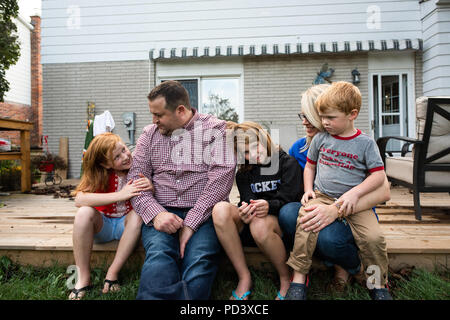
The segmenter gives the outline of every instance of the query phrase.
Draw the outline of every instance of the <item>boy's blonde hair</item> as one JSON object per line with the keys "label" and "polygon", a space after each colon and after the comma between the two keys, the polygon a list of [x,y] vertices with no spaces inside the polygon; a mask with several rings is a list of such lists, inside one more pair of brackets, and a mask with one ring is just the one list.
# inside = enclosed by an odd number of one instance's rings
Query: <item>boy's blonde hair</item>
{"label": "boy's blonde hair", "polygon": [[362,101],[360,90],[354,85],[348,82],[342,81],[337,82],[333,82],[329,88],[322,94],[316,99],[315,106],[318,111],[323,113],[329,110],[337,110],[346,114],[349,114],[354,108],[359,112],[361,107]]}

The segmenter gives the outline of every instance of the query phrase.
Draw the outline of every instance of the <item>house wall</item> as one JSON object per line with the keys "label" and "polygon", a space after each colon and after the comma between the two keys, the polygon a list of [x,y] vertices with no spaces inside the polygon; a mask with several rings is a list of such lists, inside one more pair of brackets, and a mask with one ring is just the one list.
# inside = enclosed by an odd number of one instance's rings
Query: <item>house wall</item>
{"label": "house wall", "polygon": [[360,114],[357,119],[355,125],[362,130],[369,133],[368,88],[367,78],[368,68],[368,57],[366,53],[358,54],[332,54],[289,56],[251,57],[244,58],[244,104],[245,119],[258,122],[267,127],[279,130],[281,146],[287,151],[294,141],[305,134],[302,124],[297,115],[300,111],[300,101],[301,93],[311,86],[323,63],[327,62],[335,71],[330,80],[335,81],[352,81],[351,71],[356,67],[361,74],[361,81],[358,86],[364,99]]}
{"label": "house wall", "polygon": [[100,62],[60,64],[43,64],[43,75],[44,131],[44,135],[48,135],[49,148],[51,152],[59,153],[59,137],[64,136],[69,138],[69,163],[68,176],[74,178],[80,176],[81,158],[86,132],[87,110],[87,101],[95,102],[97,115],[109,110],[113,117],[116,125],[113,132],[119,134],[125,142],[128,142],[128,134],[123,124],[122,117],[122,112],[136,112],[136,125],[135,140],[141,134],[143,127],[151,121],[147,100],[149,89],[150,78],[154,77],[150,68],[149,60],[142,61]]}
{"label": "house wall", "polygon": [[423,87],[424,95],[431,96],[450,95],[450,3],[447,1],[439,1],[433,0],[421,4],[422,13],[423,51]]}
{"label": "house wall", "polygon": [[423,63],[422,58],[423,60],[423,56],[422,52],[416,52],[415,55],[415,65],[414,63],[415,69],[415,96],[416,98],[422,96],[423,96]]}
{"label": "house wall", "polygon": [[[10,84],[10,89],[6,93],[4,98],[5,102],[0,104],[0,117],[33,122],[34,127],[31,133],[31,147],[39,147],[42,130],[42,101],[41,97],[42,83],[42,75],[40,61],[40,16],[35,16],[31,17],[31,21],[32,25],[26,22],[25,19],[19,16],[15,21],[17,26],[20,45],[20,56],[18,62],[6,71],[6,78]],[[14,144],[20,145],[20,133],[17,131],[0,131],[0,137],[8,139]]]}
{"label": "house wall", "polygon": [[10,84],[10,90],[5,94],[4,101],[30,106],[31,104],[31,43],[30,36],[32,27],[21,18],[15,20],[17,28],[17,33],[19,37],[20,47],[20,56],[17,63],[13,65],[6,71],[5,75]]}
{"label": "house wall", "polygon": [[114,0],[80,0],[75,2],[68,0],[44,0],[42,4],[43,23],[42,28],[43,43],[42,52],[43,58],[42,63],[56,63],[102,61],[141,60],[147,59],[149,50],[155,48],[188,47],[254,45],[278,43],[319,42],[369,40],[406,39],[421,39],[420,6],[417,0],[390,1],[352,0],[339,1],[321,0],[285,0],[281,2],[276,0],[243,1],[239,0],[222,0],[196,1],[190,0],[158,1],[136,0],[132,1]]}

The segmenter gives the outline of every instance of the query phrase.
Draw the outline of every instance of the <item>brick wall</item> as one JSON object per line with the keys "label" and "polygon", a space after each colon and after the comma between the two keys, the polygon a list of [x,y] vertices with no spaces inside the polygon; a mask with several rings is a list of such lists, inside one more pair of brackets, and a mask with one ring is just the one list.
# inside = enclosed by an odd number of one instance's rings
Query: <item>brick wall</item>
{"label": "brick wall", "polygon": [[[19,104],[11,102],[7,102],[3,103],[0,103],[0,117],[5,118],[13,119],[15,120],[30,121],[31,117],[31,107],[27,105]],[[10,140],[12,144],[20,146],[20,131],[0,131],[0,137],[6,139]]]}
{"label": "brick wall", "polygon": [[42,100],[42,78],[41,51],[41,18],[38,16],[32,16],[31,19],[32,19],[31,23],[34,28],[31,34],[31,88],[32,92],[31,95],[31,109],[32,109],[30,122],[31,120],[34,124],[34,129],[31,135],[31,146],[41,146],[42,126],[43,109]]}
{"label": "brick wall", "polygon": [[[328,62],[329,67],[336,69],[330,81],[352,81],[351,71],[356,67],[360,73],[361,81],[358,86],[363,98],[363,105],[355,126],[368,133],[370,132],[368,101],[368,58],[366,53],[359,54],[329,54],[311,55],[271,56],[245,57],[244,62],[244,91],[245,119],[269,125],[274,128],[284,129],[288,127],[296,128],[297,138],[304,136],[303,127],[297,115],[300,111],[300,97],[302,92],[311,86],[324,62]],[[287,137],[280,137],[281,141]],[[279,134],[283,134],[282,129]]]}
{"label": "brick wall", "polygon": [[[31,133],[31,147],[40,147],[40,138],[42,134],[42,68],[40,62],[41,58],[40,49],[40,26],[41,18],[38,16],[33,16],[31,24],[35,27],[30,33],[31,43],[31,106],[17,103],[10,101],[5,101],[5,103],[0,103],[0,117],[18,120],[29,121],[34,122],[34,128]],[[17,131],[0,131],[0,137],[10,139],[12,144],[20,145],[20,133]],[[12,83],[10,86],[16,84]]]}
{"label": "brick wall", "polygon": [[153,68],[149,69],[149,61],[96,62],[84,63],[50,64],[43,64],[43,103],[44,107],[43,120],[43,134],[48,135],[49,148],[51,152],[59,153],[59,136],[69,137],[69,164],[68,177],[73,178],[80,177],[81,157],[86,133],[87,107],[88,100],[96,104],[96,115],[100,114],[106,110],[110,111],[114,119],[116,126],[113,132],[119,134],[127,143],[128,135],[123,124],[122,117],[122,112],[136,112],[136,125],[135,142],[142,132],[143,127],[152,122],[148,106],[147,97],[149,90],[150,79],[153,79]]}

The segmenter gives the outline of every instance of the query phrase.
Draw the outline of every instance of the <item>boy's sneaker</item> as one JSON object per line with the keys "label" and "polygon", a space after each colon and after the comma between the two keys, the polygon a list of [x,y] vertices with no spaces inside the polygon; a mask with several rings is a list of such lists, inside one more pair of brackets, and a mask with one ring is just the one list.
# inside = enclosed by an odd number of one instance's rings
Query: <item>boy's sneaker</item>
{"label": "boy's sneaker", "polygon": [[291,282],[290,286],[285,296],[285,300],[306,300],[306,297],[307,289],[309,285],[309,280],[307,276],[306,283],[304,284],[292,282]]}
{"label": "boy's sneaker", "polygon": [[374,288],[374,289],[369,290],[369,294],[373,301],[374,300],[393,300],[392,296],[390,294],[388,289],[387,288],[383,288],[379,289]]}

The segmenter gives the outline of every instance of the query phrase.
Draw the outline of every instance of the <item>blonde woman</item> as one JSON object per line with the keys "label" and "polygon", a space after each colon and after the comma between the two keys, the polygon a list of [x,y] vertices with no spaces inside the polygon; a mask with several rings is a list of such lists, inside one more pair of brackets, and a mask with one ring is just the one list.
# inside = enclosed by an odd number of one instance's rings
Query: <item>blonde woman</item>
{"label": "blonde woman", "polygon": [[[365,279],[361,272],[361,265],[358,248],[355,243],[353,235],[349,225],[335,218],[337,213],[338,209],[335,205],[311,205],[305,209],[310,213],[302,219],[302,227],[306,228],[310,227],[310,221],[317,216],[324,222],[319,227],[314,229],[314,231],[320,231],[317,242],[315,254],[328,266],[334,266],[335,270],[335,275],[329,286],[329,289],[340,292],[344,291],[351,278],[355,278],[361,281]],[[310,143],[315,135],[319,132],[324,131],[318,111],[315,107],[315,102],[319,96],[329,88],[330,84],[316,85],[308,89],[302,94],[301,101],[301,110],[299,116],[305,129],[306,135],[293,144],[289,151],[290,155],[296,158],[303,170],[306,164],[306,157]],[[390,200],[390,186],[386,179],[383,186],[360,198],[354,211],[357,212],[372,208],[378,204]],[[291,216],[286,229],[289,233],[289,237],[295,237],[296,218]],[[290,211],[293,211],[295,206],[299,211],[301,203],[290,203]]]}

